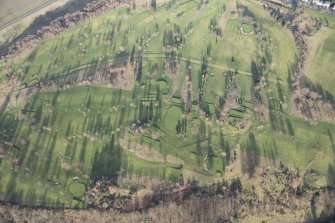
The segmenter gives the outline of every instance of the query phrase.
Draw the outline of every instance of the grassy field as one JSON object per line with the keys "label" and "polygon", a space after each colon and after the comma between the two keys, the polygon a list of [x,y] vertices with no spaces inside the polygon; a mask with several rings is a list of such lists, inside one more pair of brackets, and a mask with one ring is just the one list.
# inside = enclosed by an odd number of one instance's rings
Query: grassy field
{"label": "grassy field", "polygon": [[[218,19],[222,16],[218,11],[216,6],[209,4],[203,12],[197,12],[199,15],[195,17],[190,16],[196,10],[196,3],[190,2],[179,7],[172,12],[165,10],[161,7],[153,16],[152,12],[134,13],[128,14],[126,9],[122,8],[98,17],[92,20],[83,23],[68,31],[63,33],[56,37],[51,38],[39,45],[27,59],[33,64],[27,74],[24,75],[25,80],[29,81],[37,77],[41,78],[47,72],[49,77],[67,71],[68,67],[79,67],[88,64],[94,60],[99,60],[103,59],[111,60],[121,51],[130,51],[135,41],[142,34],[144,38],[149,44],[143,49],[144,53],[162,53],[162,40],[164,32],[172,27],[174,23],[178,25],[183,29],[190,29],[185,42],[181,47],[180,51],[183,56],[201,60],[207,49],[208,43],[212,44],[212,54],[210,58],[212,62],[218,61],[219,64],[224,65],[228,68],[242,70],[250,72],[250,65],[251,59],[256,55],[255,50],[255,37],[253,34],[247,35],[242,35],[240,29],[245,22],[241,21],[228,19],[225,23],[228,23],[223,31],[223,38],[216,43],[214,37],[206,30],[208,26],[210,15],[217,15]],[[279,75],[284,75],[288,64],[292,63],[295,57],[295,53],[292,39],[287,37],[287,33],[282,31],[279,25],[267,14],[257,7],[255,7],[255,11],[261,15],[260,21],[266,25],[265,32],[277,32],[268,34],[273,38],[276,38],[272,47],[276,64]],[[112,44],[106,39],[106,35],[112,31],[115,26],[115,36]],[[40,67],[37,74],[36,68],[39,64]],[[180,11],[184,13],[180,16],[175,16],[181,12]],[[232,57],[237,59],[232,63]],[[153,33],[157,26],[157,33]],[[197,24],[197,26],[192,27],[192,24]],[[284,58],[284,51],[287,52]],[[196,43],[197,47],[193,47]]]}
{"label": "grassy field", "polygon": [[47,0],[16,0],[12,1],[8,0],[0,0],[0,7],[1,5],[0,12],[0,25],[2,25],[16,18],[45,3],[49,1]]}
{"label": "grassy field", "polygon": [[312,17],[321,21],[323,25],[333,28],[335,28],[335,18],[327,13],[323,13],[316,10],[308,9],[306,9],[305,12]]}
{"label": "grassy field", "polygon": [[[82,197],[84,188],[82,187],[88,183],[87,178],[90,174],[94,155],[106,142],[110,140],[111,134],[119,135],[119,128],[124,125],[129,125],[133,115],[130,108],[121,108],[129,105],[129,92],[125,92],[111,89],[82,87],[62,92],[61,94],[47,93],[42,93],[34,97],[30,103],[29,110],[42,110],[41,117],[36,120],[36,115],[29,115],[18,124],[23,127],[16,134],[18,138],[17,147],[10,150],[8,160],[15,160],[18,156],[22,167],[20,171],[10,176],[11,190],[18,192],[33,188],[36,194],[27,200],[23,198],[23,202],[40,203],[44,192],[48,190],[47,203],[55,204],[64,203],[73,206],[77,205],[76,201],[71,202],[71,198]],[[130,154],[129,157],[124,154],[125,163],[123,167],[129,174],[134,173],[141,175],[151,175],[164,180],[163,171],[167,178],[175,172],[173,165],[166,163],[154,163],[140,159]],[[2,162],[2,177],[8,170],[8,163]],[[120,113],[126,110],[129,112],[127,116],[121,119]],[[79,182],[71,179],[76,177],[80,178]],[[3,192],[10,188],[2,187]],[[116,103],[120,100],[123,105]],[[34,122],[33,127],[30,122]],[[57,194],[62,191],[61,195]]]}
{"label": "grassy field", "polygon": [[[328,164],[333,162],[334,158],[332,145],[331,142],[331,135],[335,130],[335,126],[332,124],[321,122],[315,125],[309,125],[304,120],[289,116],[287,117],[282,117],[285,119],[287,129],[284,129],[283,132],[272,132],[272,134],[267,134],[271,130],[271,126],[265,126],[260,131],[260,128],[251,128],[250,131],[254,133],[256,137],[256,141],[259,146],[262,156],[270,163],[274,162],[275,163],[279,161],[293,169],[299,169],[300,173],[305,174],[307,171],[307,175],[310,174],[306,169],[309,166],[308,170],[313,169],[317,172],[309,182],[311,185],[318,186],[323,185],[327,183],[326,175],[328,168]],[[292,133],[288,133],[289,131],[287,127],[289,121],[293,127]],[[243,141],[247,141],[247,135],[245,135]],[[282,133],[286,131],[286,135]]]}
{"label": "grassy field", "polygon": [[335,54],[335,29],[330,28],[326,27],[321,27],[323,28],[312,37],[308,42],[309,46],[310,52],[308,56],[305,71],[306,74],[314,83],[319,84],[326,90],[335,95],[335,92],[332,84],[335,80],[334,78],[333,71],[335,68],[333,61]]}
{"label": "grassy field", "polygon": [[[291,115],[287,80],[289,67],[295,62],[297,52],[291,35],[256,3],[249,1],[240,2],[212,0],[205,6],[193,1],[185,2],[172,1],[169,8],[165,5],[159,6],[156,11],[121,8],[105,13],[53,37],[47,38],[23,59],[11,61],[12,75],[26,85],[55,78],[62,87],[57,91],[51,87],[37,93],[23,105],[12,108],[0,121],[4,147],[0,161],[0,191],[3,196],[25,203],[49,205],[64,205],[68,207],[82,207],[86,205],[82,199],[91,180],[103,175],[112,176],[116,174],[148,176],[162,180],[179,182],[181,173],[187,176],[201,176],[196,178],[204,183],[223,179],[234,149],[241,147],[243,152],[254,152],[267,162],[298,168],[302,172],[311,165],[317,172],[317,183],[325,185],[328,165],[332,160],[330,138],[335,129],[334,125],[325,123],[310,126],[300,119]],[[125,72],[129,81],[128,86],[99,84],[88,80],[78,83],[67,84],[69,77],[73,79],[84,76],[93,77],[98,74],[108,73],[112,76],[111,65],[129,68]],[[259,118],[254,111],[263,106],[270,113],[269,118]],[[253,101],[256,84],[259,90],[262,106]],[[185,93],[189,83],[189,108],[185,108]],[[239,14],[238,9],[250,14]],[[333,44],[327,40],[328,48]],[[136,65],[131,65],[134,58]]]}

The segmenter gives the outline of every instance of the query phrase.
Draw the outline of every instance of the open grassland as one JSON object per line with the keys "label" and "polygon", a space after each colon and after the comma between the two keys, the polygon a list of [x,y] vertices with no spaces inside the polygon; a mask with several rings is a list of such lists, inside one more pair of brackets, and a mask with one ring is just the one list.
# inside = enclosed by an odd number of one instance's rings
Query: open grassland
{"label": "open grassland", "polygon": [[246,4],[249,8],[255,15],[257,21],[267,30],[268,36],[264,38],[267,41],[262,40],[261,44],[269,45],[269,50],[272,57],[272,62],[271,67],[273,70],[270,74],[276,76],[286,81],[291,65],[295,62],[298,52],[294,44],[293,38],[289,31],[283,28],[266,12],[259,7],[261,6],[256,4],[251,1],[246,1],[250,4]]}
{"label": "open grassland", "polygon": [[304,11],[312,17],[316,19],[317,19],[323,23],[323,25],[333,28],[335,28],[335,20],[334,16],[329,15],[328,13],[323,13],[315,10],[309,9],[307,9]]}
{"label": "open grassland", "polygon": [[310,51],[306,64],[305,72],[308,77],[315,83],[319,84],[326,90],[335,95],[333,84],[335,80],[333,73],[335,66],[333,61],[335,56],[335,29],[324,27],[309,40]]}
{"label": "open grassland", "polygon": [[[306,123],[301,119],[289,116],[283,116],[281,121],[282,125],[282,132],[268,134],[272,126],[262,126],[262,128],[251,128],[250,130],[255,136],[255,142],[259,147],[259,151],[266,160],[271,164],[279,161],[291,168],[299,170],[302,175],[306,174],[306,178],[309,184],[315,186],[320,186],[327,183],[327,176],[328,164],[333,162],[334,156],[334,149],[332,145],[332,138],[335,130],[335,126],[331,124],[321,122],[315,125],[310,125]],[[250,136],[245,135],[243,140],[246,145],[248,145]],[[275,126],[281,126],[280,121]],[[288,126],[292,126],[291,131]],[[282,133],[286,131],[286,135]],[[300,157],[297,159],[294,157]]]}
{"label": "open grassland", "polygon": [[[105,176],[146,176],[168,181],[178,182],[183,178],[195,178],[203,183],[230,178],[225,169],[231,169],[236,158],[249,170],[255,169],[260,160],[277,165],[281,164],[299,169],[306,177],[306,183],[312,184],[313,176],[321,186],[326,184],[327,168],[334,158],[330,155],[333,148],[332,139],[335,128],[333,124],[321,123],[311,126],[300,119],[290,115],[289,91],[287,81],[289,69],[295,61],[297,52],[291,35],[256,3],[249,1],[238,2],[214,0],[205,5],[192,1],[183,2],[172,1],[153,10],[122,8],[107,12],[53,37],[48,38],[30,52],[26,58],[9,61],[1,68],[4,72],[9,65],[12,71],[1,79],[16,78],[22,83],[22,89],[36,83],[47,88],[38,92],[23,104],[11,108],[0,120],[2,146],[0,163],[1,195],[5,198],[25,203],[74,207],[86,207],[84,195],[92,180]],[[232,155],[238,151],[248,156]],[[310,174],[311,167],[316,171]]]}
{"label": "open grassland", "polygon": [[[206,10],[197,11],[197,3],[189,2],[173,10],[166,10],[162,5],[155,13],[151,12],[128,13],[125,7],[105,14],[86,22],[55,37],[48,39],[38,46],[19,66],[21,66],[27,62],[31,64],[23,80],[28,82],[37,77],[41,78],[48,73],[48,77],[68,71],[69,67],[74,68],[83,67],[101,61],[112,61],[119,53],[131,51],[135,41],[140,37],[145,41],[143,54],[162,54],[162,41],[165,30],[174,29],[175,24],[183,30],[181,38],[186,40],[180,46],[179,52],[186,58],[201,60],[209,46],[212,50],[209,61],[234,69],[250,72],[250,62],[257,54],[255,33],[251,32],[245,34],[240,30],[245,26],[252,28],[250,22],[238,19],[235,12],[227,18],[222,15],[214,3],[206,6]],[[264,42],[273,55],[274,72],[285,81],[288,67],[294,60],[296,52],[293,41],[283,29],[268,15],[256,6],[252,4],[259,20],[264,27],[264,31],[270,38]],[[217,39],[209,33],[208,28],[211,17],[217,17],[217,21],[222,20],[224,24],[223,37]],[[115,33],[112,42],[110,36]],[[191,16],[194,12],[198,16]]]}
{"label": "open grassland", "polygon": [[2,25],[22,15],[47,2],[49,1],[47,0],[1,0],[0,3],[0,25]]}
{"label": "open grassland", "polygon": [[[2,187],[3,192],[7,190],[20,191],[24,192],[29,191],[30,195],[23,199],[22,202],[33,203],[41,203],[43,199],[47,199],[46,203],[51,205],[64,203],[73,207],[80,203],[70,200],[83,196],[83,186],[87,185],[91,170],[94,156],[103,146],[105,142],[109,142],[112,137],[120,135],[121,126],[128,124],[133,117],[129,104],[129,93],[117,90],[98,88],[89,88],[84,87],[66,91],[60,94],[48,93],[41,93],[32,98],[26,114],[20,122],[21,129],[16,134],[20,141],[8,152],[9,156],[6,162],[2,162],[3,168],[1,172],[2,176],[9,181],[9,185]],[[124,156],[118,156],[117,159],[125,159],[123,167],[130,174],[134,173],[138,175],[151,175],[163,179],[170,177],[176,172],[173,164],[162,162],[155,165],[151,162],[140,159],[132,155],[127,156],[125,151]],[[5,176],[11,165],[9,160],[14,161],[19,157],[22,167],[20,171]],[[41,118],[28,113],[37,109]],[[35,127],[30,126],[33,121]],[[73,180],[76,176],[79,180]],[[16,194],[18,198],[21,194]]]}

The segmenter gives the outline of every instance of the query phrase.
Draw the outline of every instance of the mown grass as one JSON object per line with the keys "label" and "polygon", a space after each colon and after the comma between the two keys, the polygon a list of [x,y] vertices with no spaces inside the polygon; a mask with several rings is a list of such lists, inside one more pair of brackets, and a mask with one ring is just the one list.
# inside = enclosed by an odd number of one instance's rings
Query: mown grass
{"label": "mown grass", "polygon": [[[173,9],[167,10],[161,6],[155,11],[135,11],[122,8],[111,11],[85,22],[58,35],[44,40],[25,60],[17,61],[13,64],[15,75],[21,75],[20,80],[25,82],[57,76],[65,76],[80,68],[86,72],[88,67],[105,62],[111,62],[121,51],[130,52],[136,40],[140,38],[144,40],[142,79],[135,84],[131,90],[125,90],[83,86],[57,92],[51,91],[41,91],[30,99],[24,108],[14,108],[10,111],[20,118],[17,129],[14,134],[13,141],[21,150],[11,145],[9,156],[1,160],[1,193],[17,197],[21,202],[42,203],[57,203],[69,206],[85,206],[80,200],[84,193],[83,185],[88,185],[97,152],[101,152],[105,144],[113,139],[116,146],[124,135],[136,145],[148,147],[166,157],[169,155],[184,161],[183,167],[178,164],[165,161],[158,162],[148,158],[144,159],[129,151],[123,149],[120,173],[154,177],[163,180],[179,181],[180,173],[184,170],[222,180],[228,162],[222,154],[229,145],[231,149],[248,141],[249,133],[253,132],[260,149],[260,155],[271,162],[281,162],[302,169],[308,165],[316,153],[322,151],[319,159],[326,158],[327,162],[321,164],[315,162],[313,167],[319,170],[322,178],[326,173],[326,163],[331,160],[327,155],[329,151],[326,128],[333,132],[335,126],[321,122],[315,126],[308,126],[303,120],[281,113],[280,109],[268,106],[273,114],[271,122],[255,120],[253,115],[254,106],[252,102],[253,81],[251,71],[251,62],[257,58],[264,57],[267,62],[271,61],[271,69],[267,72],[269,83],[260,90],[266,107],[272,99],[276,102],[282,100],[289,105],[289,95],[286,81],[288,72],[296,57],[296,50],[291,35],[256,4],[248,1],[243,1],[255,15],[255,20],[262,25],[262,41],[258,40],[252,23],[239,18],[234,13],[219,24],[225,23],[221,38],[216,38],[208,29],[211,18],[222,20],[223,16],[216,6],[223,3],[216,0],[210,2],[201,10],[197,10],[198,2],[190,1]],[[178,73],[173,79],[165,67],[165,54],[163,50],[163,33],[177,24],[186,40],[176,50],[181,56]],[[250,129],[239,131],[231,126],[219,124],[219,110],[224,103],[222,99],[231,88],[236,88],[239,93],[237,107],[229,110],[229,122],[240,123],[244,117],[249,117],[249,122],[255,122]],[[190,67],[192,74],[192,99],[193,103],[190,113],[186,114],[183,107],[183,89],[186,73]],[[204,60],[208,65],[206,80],[204,84],[204,105],[207,111],[205,116],[199,110],[199,81],[203,80],[200,73]],[[153,117],[159,112],[159,120],[152,119],[143,121],[139,114],[147,109],[147,102],[156,104]],[[129,127],[137,125],[144,127],[147,132],[139,134],[132,133]],[[12,161],[19,158],[19,166],[15,173]],[[278,88],[282,88],[282,93],[286,98],[280,99]],[[114,26],[114,35],[112,39],[107,39]],[[271,59],[265,57],[266,49],[271,55]],[[152,134],[159,134],[159,139],[153,139]],[[152,66],[156,66],[156,70],[151,72]],[[189,57],[191,62],[187,68]],[[289,108],[283,110],[288,113]],[[262,129],[256,126],[263,125]],[[79,181],[73,180],[79,177]]]}
{"label": "mown grass", "polygon": [[335,30],[332,30],[326,33],[326,38],[320,38],[320,40],[316,40],[318,45],[318,47],[312,60],[312,64],[310,65],[310,69],[306,72],[308,72],[307,76],[315,83],[321,84],[324,89],[330,92],[334,95],[335,91],[333,85],[334,81],[335,81],[334,77],[333,72],[335,68],[333,61],[335,54]]}
{"label": "mown grass", "polygon": [[[46,92],[41,92],[31,99],[29,110],[35,111],[41,108],[41,116],[35,125],[30,122],[36,122],[34,115],[29,115],[25,120],[20,122],[21,127],[15,134],[15,143],[23,150],[11,148],[9,155],[1,164],[2,168],[2,182],[12,182],[9,178],[11,174],[15,177],[12,184],[3,184],[1,191],[4,195],[10,191],[15,194],[22,191],[22,195],[17,195],[17,199],[21,198],[23,202],[40,203],[44,193],[41,192],[48,191],[47,203],[56,203],[56,198],[60,198],[57,202],[71,205],[71,197],[78,198],[84,195],[82,186],[71,179],[78,176],[84,184],[88,184],[87,178],[90,174],[94,154],[102,148],[105,142],[110,140],[112,134],[118,134],[119,129],[124,130],[123,126],[130,126],[133,115],[130,108],[122,123],[120,115],[123,107],[129,105],[130,92],[102,88],[80,87],[58,93]],[[163,180],[175,175],[179,176],[177,171],[169,165],[162,163],[155,164],[152,162],[143,160],[131,154],[125,153],[125,160],[123,168],[130,174],[154,176]],[[106,129],[86,130],[84,122],[89,126],[95,126],[100,113],[103,121],[102,126],[110,118],[112,128],[107,133]],[[10,162],[17,157],[22,159],[20,170],[16,173],[12,172]],[[37,192],[33,197],[26,200],[28,188],[35,188]],[[23,139],[30,144],[21,144]],[[67,132],[70,125],[71,131]],[[50,119],[49,123],[44,121]]]}
{"label": "mown grass", "polygon": [[[299,169],[301,174],[305,174],[305,171],[315,170],[317,174],[313,181],[309,181],[310,184],[314,185],[326,185],[328,165],[332,163],[335,158],[331,142],[330,133],[332,134],[335,130],[335,126],[332,124],[321,122],[311,125],[307,123],[302,119],[296,117],[289,116],[284,117],[289,120],[293,127],[293,134],[289,135],[287,127],[287,120],[282,131],[273,131],[270,125],[267,124],[260,128],[255,127],[248,130],[256,135],[256,142],[260,149],[262,156],[270,163],[276,163],[281,162],[290,168]],[[242,138],[242,143],[246,141],[248,135],[244,135]]]}
{"label": "mown grass", "polygon": [[[201,60],[206,53],[207,45],[211,43],[213,51],[209,57],[211,61],[235,69],[250,71],[250,63],[252,58],[256,56],[256,42],[254,34],[243,35],[240,29],[243,25],[251,29],[251,25],[237,19],[229,19],[223,23],[227,23],[223,32],[223,38],[216,42],[216,38],[209,32],[208,27],[211,17],[216,16],[218,20],[222,19],[215,2],[208,4],[204,10],[198,11],[196,2],[189,2],[173,10],[165,10],[162,6],[155,12],[133,12],[128,14],[126,8],[117,9],[94,18],[66,31],[55,37],[48,38],[39,45],[21,64],[25,64],[30,67],[24,75],[18,68],[17,73],[22,75],[23,81],[28,82],[38,78],[50,77],[54,75],[67,72],[69,68],[81,67],[90,64],[93,60],[97,63],[103,59],[112,60],[121,50],[130,51],[136,39],[141,36],[148,42],[148,46],[144,49],[144,53],[162,53],[162,39],[165,28],[173,28],[173,24],[178,24],[182,30],[191,25],[191,34],[187,34],[185,44],[181,50],[183,56]],[[272,32],[271,36],[276,39],[278,43],[272,47],[277,69],[280,75],[285,72],[295,53],[292,39],[287,38],[287,32],[283,32],[279,25],[269,16],[259,8],[250,4],[260,17],[262,24]],[[106,35],[112,31],[114,26],[114,34],[113,41],[106,40]],[[159,30],[158,34],[152,32],[157,23]],[[176,16],[180,11],[185,11],[181,16]]]}

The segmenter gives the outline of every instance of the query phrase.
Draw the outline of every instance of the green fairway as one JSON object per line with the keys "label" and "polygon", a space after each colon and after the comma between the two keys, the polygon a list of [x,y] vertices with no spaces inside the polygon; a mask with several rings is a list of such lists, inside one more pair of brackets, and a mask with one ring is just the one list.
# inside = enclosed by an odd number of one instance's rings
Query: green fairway
{"label": "green fairway", "polygon": [[68,189],[69,191],[74,197],[79,198],[80,198],[85,194],[86,190],[86,185],[82,183],[75,182],[70,184]]}
{"label": "green fairway", "polygon": [[[162,53],[162,41],[164,32],[169,30],[176,26],[182,29],[182,35],[186,35],[184,41],[175,52],[180,53],[186,58],[201,60],[209,45],[211,45],[210,62],[217,63],[232,69],[238,69],[244,71],[250,71],[251,58],[255,57],[261,46],[257,46],[254,33],[251,24],[231,16],[232,18],[223,18],[222,13],[218,12],[214,1],[202,12],[197,12],[196,5],[193,1],[181,6],[184,15],[179,17],[161,7],[155,14],[138,12],[128,14],[125,8],[115,10],[83,23],[41,43],[21,64],[28,65],[24,77],[18,69],[16,72],[24,82],[29,83],[37,79],[49,78],[55,75],[63,76],[72,71],[111,61],[121,53],[130,51],[137,39],[141,37],[145,43],[143,49],[143,54],[153,54]],[[274,40],[270,41],[268,47],[272,54],[274,66],[274,73],[284,77],[288,64],[292,63],[295,57],[295,53],[292,39],[288,38],[286,33],[264,12],[250,4],[258,14],[260,21],[264,22],[264,34],[269,33]],[[223,24],[222,37],[217,39],[208,31],[209,15],[216,16]],[[196,17],[188,16],[195,12],[200,14]],[[247,34],[242,31],[246,27]],[[181,11],[177,7],[174,11]]]}
{"label": "green fairway", "polygon": [[333,72],[335,68],[335,64],[333,62],[335,54],[335,29],[328,29],[326,28],[320,32],[311,44],[311,50],[312,52],[309,57],[309,61],[312,61],[307,67],[306,71],[308,76],[314,83],[319,84],[323,87],[323,89],[328,91],[333,94],[335,94],[335,91],[333,87],[333,84],[335,80],[334,78]]}
{"label": "green fairway", "polygon": [[[26,100],[20,101],[16,99],[15,104],[0,119],[1,140],[0,177],[0,193],[8,199],[30,204],[41,204],[45,206],[86,207],[85,196],[88,189],[95,181],[104,177],[112,179],[119,177],[143,176],[176,183],[194,179],[204,184],[225,179],[231,179],[233,166],[239,165],[236,159],[249,166],[250,160],[243,155],[257,154],[257,161],[263,164],[284,165],[303,171],[311,167],[317,171],[316,182],[325,186],[328,166],[333,161],[331,139],[335,128],[333,124],[322,122],[312,125],[291,114],[291,98],[288,81],[289,73],[297,58],[297,51],[292,34],[265,11],[258,2],[243,0],[238,2],[213,0],[205,4],[194,1],[172,1],[168,4],[160,5],[156,10],[150,9],[120,7],[83,22],[57,35],[45,39],[22,58],[10,61],[11,72],[7,75],[20,81],[20,94],[25,94],[24,88],[36,84],[41,88]],[[331,91],[332,78],[329,71],[334,69],[335,35],[331,34],[321,43],[312,66],[310,76],[312,80],[318,82],[318,76],[323,75],[321,84]],[[5,70],[7,61],[2,61],[0,69]]]}
{"label": "green fairway", "polygon": [[[256,128],[249,130],[256,135],[256,143],[259,147],[261,153],[269,163],[281,161],[290,168],[297,169],[304,174],[308,165],[310,169],[315,169],[317,173],[313,180],[309,182],[313,186],[326,184],[327,176],[328,164],[333,162],[334,157],[333,155],[333,150],[331,140],[332,134],[335,130],[335,126],[327,123],[319,123],[314,126],[306,124],[303,120],[291,117],[283,117],[285,125],[283,131],[288,133],[286,134],[273,132],[269,134],[271,127],[267,126],[261,130]],[[287,124],[289,121],[293,127],[290,131]],[[243,142],[245,143],[247,136],[245,134]]]}

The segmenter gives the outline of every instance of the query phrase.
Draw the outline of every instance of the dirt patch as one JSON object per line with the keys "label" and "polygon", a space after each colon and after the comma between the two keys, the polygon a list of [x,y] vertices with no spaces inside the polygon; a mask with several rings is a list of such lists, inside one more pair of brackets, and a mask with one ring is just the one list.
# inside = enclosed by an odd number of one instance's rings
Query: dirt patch
{"label": "dirt patch", "polygon": [[71,88],[77,86],[102,86],[111,88],[115,88],[124,89],[128,90],[132,88],[135,82],[134,70],[132,67],[128,66],[114,67],[111,65],[101,72],[95,72],[83,74],[78,74],[76,73],[68,76],[64,82],[59,84],[63,89]]}
{"label": "dirt patch", "polygon": [[133,142],[129,142],[125,139],[121,139],[120,141],[120,145],[121,145],[123,149],[129,152],[142,159],[154,162],[165,162],[164,156],[157,150],[146,146],[137,144]]}
{"label": "dirt patch", "polygon": [[175,94],[178,88],[178,78],[180,66],[179,60],[178,62],[177,58],[168,58],[165,65],[166,71],[166,75],[171,79],[172,83],[171,89],[170,90],[170,94],[173,95]]}
{"label": "dirt patch", "polygon": [[189,114],[191,113],[192,109],[192,101],[193,103],[192,94],[192,75],[191,75],[192,73],[190,64],[186,64],[188,65],[186,73],[186,75],[182,89],[181,94],[184,110]]}

